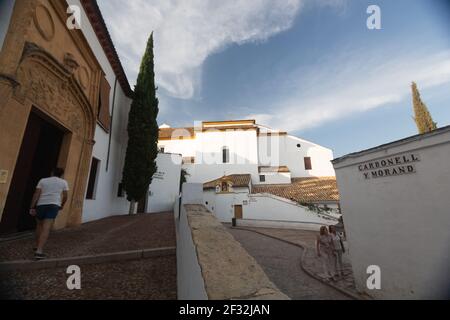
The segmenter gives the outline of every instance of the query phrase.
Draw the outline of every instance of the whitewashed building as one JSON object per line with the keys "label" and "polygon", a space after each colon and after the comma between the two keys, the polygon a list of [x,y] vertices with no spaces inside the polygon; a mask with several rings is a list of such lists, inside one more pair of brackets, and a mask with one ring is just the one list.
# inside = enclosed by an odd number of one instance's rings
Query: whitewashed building
{"label": "whitewashed building", "polygon": [[[347,155],[333,161],[336,172],[341,199],[341,206],[355,279],[358,289],[376,298],[391,299],[450,299],[450,125],[426,134],[414,136],[367,150]],[[376,266],[380,268],[380,288],[367,288],[368,266]]]}
{"label": "whitewashed building", "polygon": [[167,125],[160,126],[159,148],[165,152],[181,153],[183,157],[183,168],[188,171],[188,183],[204,183],[204,205],[222,221],[229,222],[234,218],[239,219],[241,223],[252,221],[280,226],[289,223],[293,224],[310,223],[317,225],[312,229],[316,229],[322,224],[335,223],[335,216],[330,222],[309,210],[311,206],[318,206],[325,209],[325,213],[333,211],[337,213],[339,198],[331,162],[333,155],[332,150],[291,135],[286,132],[279,131],[257,124],[255,120],[202,122],[191,128],[171,128]]}
{"label": "whitewashed building", "polygon": [[[114,215],[127,214],[130,207],[121,184],[123,167],[128,140],[127,129],[128,116],[133,94],[96,0],[20,1],[7,0],[0,3],[0,234],[11,234],[35,229],[35,220],[28,213],[31,199],[38,181],[42,178],[49,176],[54,166],[65,169],[64,177],[69,183],[68,203],[55,220],[55,228],[59,229]],[[154,209],[167,208],[169,194],[157,193],[155,185],[151,201]],[[165,170],[164,155],[158,158],[159,166]],[[175,192],[179,190],[178,183],[172,182]],[[179,179],[175,170],[173,180]],[[169,161],[168,165],[176,165]],[[155,183],[160,183],[157,177]]]}
{"label": "whitewashed building", "polygon": [[258,124],[253,120],[203,122],[194,127],[184,128],[171,128],[166,125],[160,127],[159,148],[165,152],[183,154],[183,167],[189,172],[188,183],[204,183],[231,174],[250,174],[253,184],[289,184],[293,178],[334,176],[334,171],[331,161],[333,157],[332,150],[302,139],[290,135],[286,132],[274,130]]}

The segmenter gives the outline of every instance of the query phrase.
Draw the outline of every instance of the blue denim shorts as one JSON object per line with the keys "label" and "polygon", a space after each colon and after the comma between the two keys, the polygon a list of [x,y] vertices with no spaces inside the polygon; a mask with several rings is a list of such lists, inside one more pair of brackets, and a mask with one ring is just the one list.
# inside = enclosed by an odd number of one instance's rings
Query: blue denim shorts
{"label": "blue denim shorts", "polygon": [[36,218],[39,220],[55,220],[59,212],[60,208],[58,205],[54,205],[52,204],[50,205],[45,205],[37,206],[36,209],[36,214],[37,212]]}

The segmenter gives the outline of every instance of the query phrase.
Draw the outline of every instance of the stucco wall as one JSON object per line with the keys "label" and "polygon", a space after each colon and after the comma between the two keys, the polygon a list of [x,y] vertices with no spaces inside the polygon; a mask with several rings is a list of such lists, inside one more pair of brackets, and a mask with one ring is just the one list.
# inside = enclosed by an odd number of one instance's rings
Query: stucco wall
{"label": "stucco wall", "polygon": [[[364,154],[352,156],[335,163],[337,178],[341,199],[341,205],[356,282],[359,288],[378,298],[420,299],[425,298],[450,298],[450,284],[450,161],[450,128],[439,135],[428,135],[424,137],[373,150]],[[376,160],[405,155],[413,154],[420,158],[419,162],[414,163],[416,173],[366,180],[358,165]],[[381,290],[367,290],[366,285],[366,268],[371,265],[378,265],[381,269]]]}
{"label": "stucco wall", "polygon": [[172,211],[179,194],[181,170],[181,165],[182,159],[181,155],[171,154],[165,154],[159,153],[157,159],[157,172],[153,177],[150,187],[150,193],[147,206],[147,211],[152,213]]}

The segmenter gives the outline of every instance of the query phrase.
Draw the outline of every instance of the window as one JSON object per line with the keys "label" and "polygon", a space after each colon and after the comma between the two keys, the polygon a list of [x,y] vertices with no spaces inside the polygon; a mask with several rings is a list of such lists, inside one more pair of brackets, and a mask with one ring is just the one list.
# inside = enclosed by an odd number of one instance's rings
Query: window
{"label": "window", "polygon": [[124,193],[123,184],[121,181],[118,186],[118,190],[117,197],[121,198],[124,197]]}
{"label": "window", "polygon": [[223,147],[222,150],[223,163],[229,163],[230,160],[229,149],[228,147]]}
{"label": "window", "polygon": [[312,166],[311,157],[305,157],[304,160],[305,170],[312,170]]}
{"label": "window", "polygon": [[108,133],[109,133],[110,128],[111,118],[109,110],[109,101],[110,91],[111,89],[105,77],[102,77],[100,83],[100,88],[98,108],[97,119],[103,129]]}
{"label": "window", "polygon": [[94,200],[95,198],[96,188],[97,184],[100,160],[96,159],[97,158],[92,158],[91,166],[90,171],[87,189],[86,198],[87,199],[89,199]]}
{"label": "window", "polygon": [[301,148],[301,144],[297,144],[297,148]]}
{"label": "window", "polygon": [[265,175],[261,175],[259,176],[260,182],[265,182],[266,178],[265,180]]}
{"label": "window", "polygon": [[160,149],[160,153],[165,153],[165,146],[161,146]]}

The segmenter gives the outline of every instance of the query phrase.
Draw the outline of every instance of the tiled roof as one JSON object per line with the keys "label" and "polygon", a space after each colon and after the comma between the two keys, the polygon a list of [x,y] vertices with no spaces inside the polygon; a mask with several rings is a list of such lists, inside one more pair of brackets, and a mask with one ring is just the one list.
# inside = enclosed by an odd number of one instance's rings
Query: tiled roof
{"label": "tiled roof", "polygon": [[336,178],[334,177],[313,177],[311,178],[293,178],[291,184],[269,185],[254,185],[252,188],[252,193],[268,193],[300,203],[313,203],[325,201],[335,202],[339,201],[339,195],[337,187]]}
{"label": "tiled roof", "polygon": [[203,184],[203,188],[204,190],[211,189],[215,189],[218,184],[222,181],[231,181],[233,187],[247,187],[250,183],[251,179],[251,175],[249,174],[231,174],[233,175],[228,175],[209,182],[207,182]]}
{"label": "tiled roof", "polygon": [[192,127],[188,127],[184,128],[160,128],[159,131],[159,138],[160,140],[181,139],[186,139],[195,137],[194,128]]}
{"label": "tiled roof", "polygon": [[288,167],[286,166],[271,167],[269,166],[260,166],[259,168],[259,172],[262,173],[289,173],[290,171]]}

